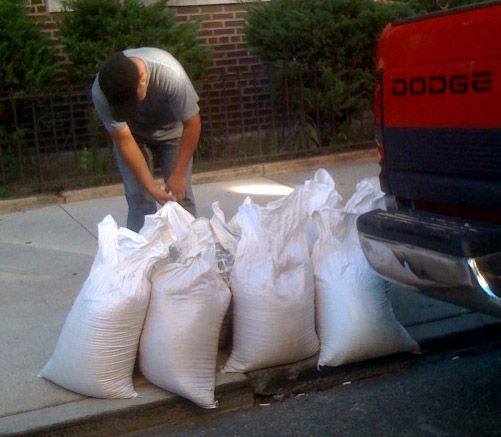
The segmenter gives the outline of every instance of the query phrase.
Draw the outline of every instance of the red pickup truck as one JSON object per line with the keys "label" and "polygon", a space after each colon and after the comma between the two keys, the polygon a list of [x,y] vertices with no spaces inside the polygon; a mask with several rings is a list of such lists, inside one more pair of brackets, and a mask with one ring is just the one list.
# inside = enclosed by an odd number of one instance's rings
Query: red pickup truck
{"label": "red pickup truck", "polygon": [[362,247],[371,266],[383,276],[395,282],[409,286],[429,296],[496,316],[501,318],[501,2],[497,1],[402,20],[388,25],[380,37],[376,63],[375,115],[377,126],[377,143],[381,166],[380,181],[387,200],[387,210],[374,210],[358,218],[357,226]]}

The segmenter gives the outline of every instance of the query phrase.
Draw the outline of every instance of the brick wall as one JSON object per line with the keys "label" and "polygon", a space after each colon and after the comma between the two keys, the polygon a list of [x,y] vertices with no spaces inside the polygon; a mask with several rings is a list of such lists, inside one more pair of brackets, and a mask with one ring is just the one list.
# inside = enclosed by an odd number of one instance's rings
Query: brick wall
{"label": "brick wall", "polygon": [[244,29],[246,24],[247,12],[243,4],[228,3],[221,4],[186,6],[174,6],[178,20],[183,21],[196,19],[201,20],[199,39],[200,43],[214,48],[214,55],[212,63],[208,68],[205,75],[199,83],[202,113],[207,126],[215,136],[222,131],[228,130],[232,133],[240,133],[253,132],[261,127],[265,119],[269,114],[269,102],[266,79],[259,59],[250,53],[245,40]]}
{"label": "brick wall", "polygon": [[199,40],[202,45],[212,46],[215,50],[213,65],[207,70],[208,75],[237,72],[242,73],[249,72],[251,68],[259,65],[259,60],[250,54],[245,40],[244,29],[246,22],[247,13],[241,4],[223,4],[219,5],[193,6],[174,6],[179,22],[197,19],[201,21]]}

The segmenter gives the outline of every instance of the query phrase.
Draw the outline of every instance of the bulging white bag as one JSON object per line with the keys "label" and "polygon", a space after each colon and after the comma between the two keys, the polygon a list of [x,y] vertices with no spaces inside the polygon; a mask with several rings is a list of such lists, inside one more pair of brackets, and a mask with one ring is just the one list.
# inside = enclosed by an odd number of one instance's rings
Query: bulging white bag
{"label": "bulging white bag", "polygon": [[395,317],[388,294],[388,283],[374,272],[366,261],[359,243],[355,225],[358,214],[374,209],[381,200],[383,195],[376,180],[367,179],[359,183],[355,193],[342,210],[327,208],[314,213],[314,219],[319,231],[319,237],[312,251],[312,259],[315,276],[317,328],[320,340],[319,366],[336,366],[396,353],[418,351],[419,347]]}
{"label": "bulging white bag", "polygon": [[118,228],[112,217],[107,215],[98,226],[99,240],[99,248],[89,274],[67,317],[53,354],[40,373],[41,376],[65,388],[84,395],[100,398],[127,398],[137,396],[132,383],[132,375],[141,331],[149,299],[151,285],[148,279],[149,271],[154,263],[168,254],[168,249],[159,241],[148,242],[144,237],[125,228]]}
{"label": "bulging white bag", "polygon": [[147,240],[160,239],[167,247],[177,242],[180,246],[185,238],[189,238],[191,228],[190,225],[195,219],[192,214],[175,202],[169,201],[154,214],[146,215],[144,224],[139,233],[144,236]]}
{"label": "bulging white bag", "polygon": [[183,217],[180,204],[169,202],[158,213],[165,218],[164,226],[171,228],[171,234],[176,242],[178,258],[158,263],[155,267],[152,277],[152,290],[149,308],[140,342],[139,364],[143,375],[152,383],[164,389],[189,399],[204,408],[215,408],[217,404],[214,398],[216,366],[218,343],[222,322],[231,298],[230,291],[217,269],[214,238],[208,220],[202,218],[191,221],[187,216],[173,222],[168,221],[173,217]]}
{"label": "bulging white bag", "polygon": [[[335,203],[339,197],[335,192],[332,178],[324,171],[319,171],[313,180],[307,181],[288,196],[261,207],[248,201],[241,205],[236,217],[241,231],[230,280],[233,297],[233,350],[224,368],[225,372],[244,372],[294,362],[312,356],[318,351],[319,343],[315,328],[313,275],[305,227],[312,211],[327,204]],[[321,179],[325,176],[328,183]]]}

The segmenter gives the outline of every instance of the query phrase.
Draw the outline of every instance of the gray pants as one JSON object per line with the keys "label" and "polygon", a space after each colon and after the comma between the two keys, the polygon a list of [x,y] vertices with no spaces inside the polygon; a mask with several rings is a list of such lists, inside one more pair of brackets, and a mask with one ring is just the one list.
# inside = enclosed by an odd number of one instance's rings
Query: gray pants
{"label": "gray pants", "polygon": [[[157,209],[156,202],[147,192],[139,182],[134,174],[125,163],[115,144],[114,147],[114,155],[123,180],[125,194],[128,205],[127,228],[133,231],[138,232],[144,224],[144,216],[150,214],[154,214]],[[163,176],[165,182],[168,179],[175,166],[179,152],[179,140],[170,140],[167,142],[157,143],[148,145],[139,143],[149,167],[151,171],[153,167],[153,156],[157,157]],[[185,175],[186,191],[186,197],[183,201],[179,202],[186,210],[196,217],[196,208],[191,184],[192,166],[192,161],[191,159]]]}

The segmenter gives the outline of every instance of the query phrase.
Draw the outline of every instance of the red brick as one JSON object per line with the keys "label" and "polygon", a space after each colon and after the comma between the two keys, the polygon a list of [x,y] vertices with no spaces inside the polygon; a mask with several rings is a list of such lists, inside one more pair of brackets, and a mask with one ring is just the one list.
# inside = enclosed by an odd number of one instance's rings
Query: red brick
{"label": "red brick", "polygon": [[220,66],[223,65],[233,65],[237,63],[237,60],[235,59],[223,59],[219,61],[216,61],[216,65]]}
{"label": "red brick", "polygon": [[204,21],[203,23],[202,21],[201,28],[204,29],[213,29],[225,27],[222,21]]}
{"label": "red brick", "polygon": [[219,52],[225,52],[234,51],[236,48],[237,47],[233,44],[218,44],[216,48],[215,46],[215,50]]}
{"label": "red brick", "polygon": [[236,87],[236,83],[235,81],[227,80],[224,83],[224,87],[226,92],[226,96],[229,97],[238,93],[238,89]]}
{"label": "red brick", "polygon": [[248,51],[246,50],[234,50],[236,51],[231,51],[226,54],[230,57],[240,58],[248,56]]}
{"label": "red brick", "polygon": [[250,57],[239,58],[238,60],[239,64],[256,64],[259,62],[257,58],[253,56],[248,56]]}
{"label": "red brick", "polygon": [[225,21],[225,27],[231,27],[240,28],[245,26],[246,24],[247,23],[243,20],[231,20],[229,21]]}
{"label": "red brick", "polygon": [[249,67],[246,65],[233,65],[235,66],[230,66],[228,70],[233,73],[236,74],[242,74],[247,72]]}
{"label": "red brick", "polygon": [[214,64],[219,65],[218,63],[222,61],[225,62],[226,62],[227,56],[223,53],[219,52],[215,52],[212,58],[213,65]]}
{"label": "red brick", "polygon": [[224,20],[233,19],[235,18],[235,14],[233,13],[215,13],[217,14],[213,14],[213,19]]}
{"label": "red brick", "polygon": [[214,31],[214,35],[231,35],[235,34],[235,29],[231,28],[225,28],[221,29],[215,29]]}
{"label": "red brick", "polygon": [[220,74],[224,73],[224,68],[223,68],[219,66],[213,66],[215,65],[208,67],[206,70],[206,76],[214,74]]}

